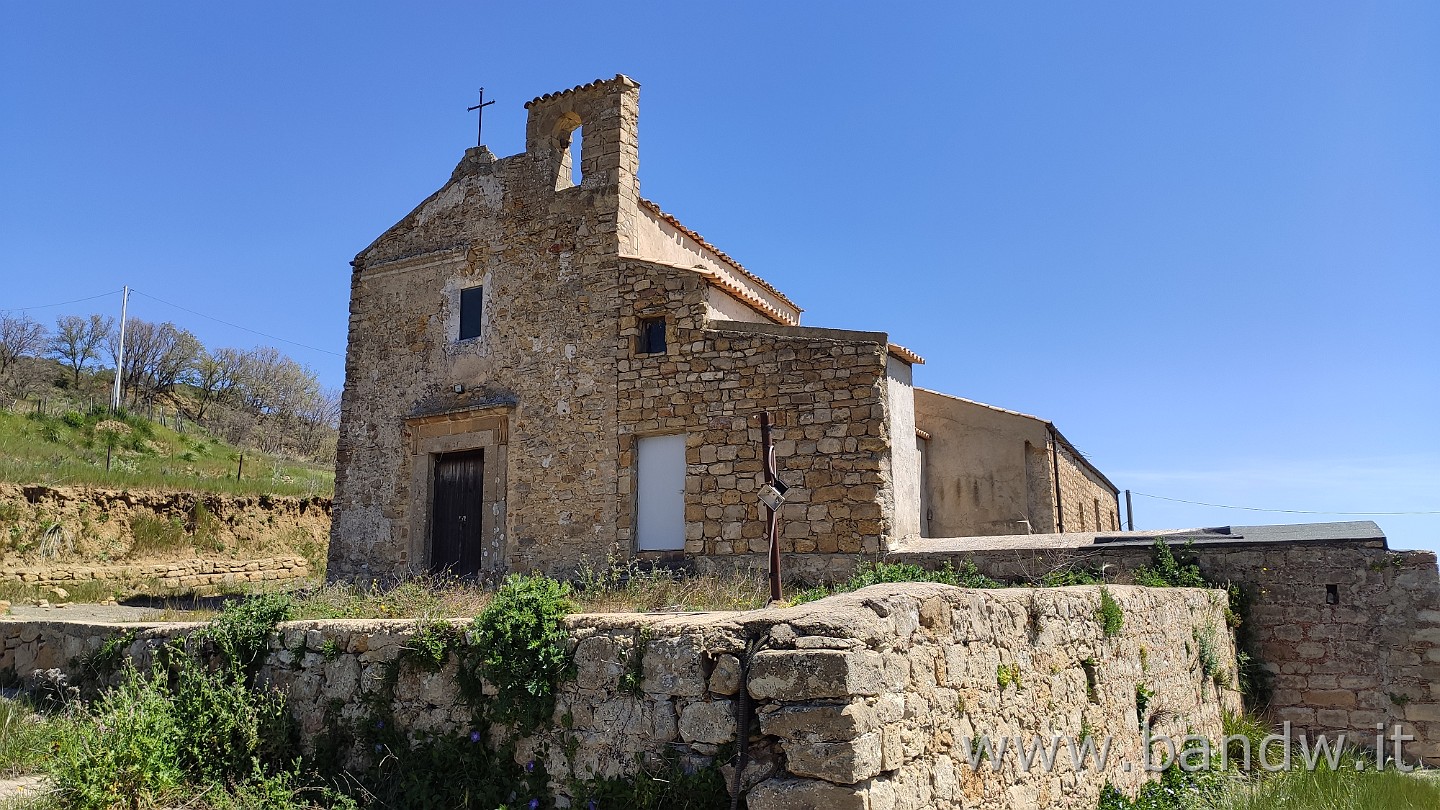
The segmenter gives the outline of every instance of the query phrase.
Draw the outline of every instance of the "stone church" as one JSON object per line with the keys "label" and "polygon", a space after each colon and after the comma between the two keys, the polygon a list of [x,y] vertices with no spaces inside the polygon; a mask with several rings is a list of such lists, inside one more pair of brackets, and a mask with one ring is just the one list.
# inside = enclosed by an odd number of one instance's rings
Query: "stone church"
{"label": "stone church", "polygon": [[790,487],[781,515],[781,547],[792,561],[881,554],[915,538],[1118,529],[1116,488],[1045,420],[913,387],[912,368],[924,360],[880,333],[801,327],[798,304],[639,193],[638,83],[618,76],[529,101],[525,152],[498,160],[485,146],[469,149],[444,185],[354,258],[330,566],[331,578],[360,579],[428,569],[480,576],[506,570],[560,571],[608,556],[683,556],[707,564],[742,562],[764,554],[758,412],[772,413],[779,478]]}

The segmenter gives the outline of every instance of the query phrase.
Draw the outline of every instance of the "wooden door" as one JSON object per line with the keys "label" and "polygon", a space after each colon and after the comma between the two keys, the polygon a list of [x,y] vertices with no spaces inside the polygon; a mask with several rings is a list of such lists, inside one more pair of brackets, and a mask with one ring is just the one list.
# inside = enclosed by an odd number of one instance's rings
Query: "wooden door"
{"label": "wooden door", "polygon": [[441,455],[435,462],[431,527],[431,570],[462,576],[474,576],[480,571],[482,558],[483,450]]}

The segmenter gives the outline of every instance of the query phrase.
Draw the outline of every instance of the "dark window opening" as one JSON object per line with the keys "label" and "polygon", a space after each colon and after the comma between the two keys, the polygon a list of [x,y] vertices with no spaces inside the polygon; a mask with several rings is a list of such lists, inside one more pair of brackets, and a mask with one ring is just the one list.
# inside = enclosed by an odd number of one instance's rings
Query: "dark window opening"
{"label": "dark window opening", "polygon": [[1326,584],[1326,604],[1333,605],[1339,605],[1339,593],[1337,584]]}
{"label": "dark window opening", "polygon": [[647,354],[664,353],[666,349],[665,318],[642,318],[639,323],[639,333],[637,341],[637,354]]}
{"label": "dark window opening", "polygon": [[483,287],[478,286],[460,290],[460,323],[458,340],[464,340],[477,337],[481,334],[483,303]]}

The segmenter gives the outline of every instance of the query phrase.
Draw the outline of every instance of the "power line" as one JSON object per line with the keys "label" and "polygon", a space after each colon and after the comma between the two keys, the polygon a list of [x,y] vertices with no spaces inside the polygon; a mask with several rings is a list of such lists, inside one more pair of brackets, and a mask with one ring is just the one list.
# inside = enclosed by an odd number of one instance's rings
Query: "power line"
{"label": "power line", "polygon": [[244,331],[274,340],[319,352],[343,358],[344,354],[283,338],[246,327],[176,304],[132,288],[131,292],[195,315]]}
{"label": "power line", "polygon": [[49,308],[84,302],[121,293],[121,290],[113,290],[113,291],[75,300],[29,307],[12,308],[0,309],[0,311],[7,312],[21,312],[36,309]]}
{"label": "power line", "polygon": [[1414,515],[1440,515],[1440,511],[1404,511],[1346,512],[1311,510],[1273,509],[1218,504],[1186,500],[1132,491],[1132,494],[1155,499],[1209,507],[1261,512],[1354,516],[1391,516]]}

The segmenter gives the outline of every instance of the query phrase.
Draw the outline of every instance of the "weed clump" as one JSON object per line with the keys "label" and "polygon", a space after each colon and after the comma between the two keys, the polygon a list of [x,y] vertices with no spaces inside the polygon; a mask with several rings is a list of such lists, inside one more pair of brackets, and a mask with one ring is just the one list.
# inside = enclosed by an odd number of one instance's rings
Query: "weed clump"
{"label": "weed clump", "polygon": [[478,674],[495,686],[497,693],[491,713],[496,720],[519,721],[522,727],[531,728],[549,718],[553,712],[556,686],[574,674],[574,665],[562,619],[575,608],[570,585],[539,575],[510,575],[482,613],[468,627],[468,638],[478,655]]}

